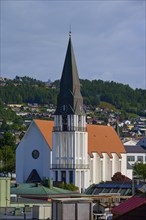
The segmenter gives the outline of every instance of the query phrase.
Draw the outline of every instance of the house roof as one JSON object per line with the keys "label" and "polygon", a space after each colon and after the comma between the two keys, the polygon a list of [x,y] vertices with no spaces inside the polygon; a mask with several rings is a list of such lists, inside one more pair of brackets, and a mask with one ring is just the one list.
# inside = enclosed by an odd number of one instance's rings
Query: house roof
{"label": "house roof", "polygon": [[127,146],[128,144],[128,146],[132,145],[133,146],[137,144],[138,140],[134,139],[132,140],[131,140],[124,142],[124,146]]}
{"label": "house roof", "polygon": [[40,184],[40,185],[33,183],[21,183],[23,184],[15,185],[16,184],[11,185],[11,190],[10,188],[11,194],[26,195],[35,195],[46,196],[48,197],[52,195],[59,194],[70,193],[74,193],[74,192],[67,190],[56,187],[51,187],[53,188],[46,187]]}
{"label": "house roof", "polygon": [[134,197],[130,198],[124,202],[119,205],[120,206],[115,207],[112,209],[112,213],[119,215],[122,215],[131,211],[139,207],[144,204],[146,204],[146,198],[137,197]]}
{"label": "house roof", "polygon": [[139,187],[139,191],[145,193],[146,193],[146,184],[144,184],[140,189]]}
{"label": "house roof", "polygon": [[146,153],[146,147],[145,147],[138,145],[132,145],[134,146],[130,145],[129,146],[128,145],[124,146],[124,147],[126,151],[126,153]]}
{"label": "house roof", "polygon": [[113,127],[109,126],[95,125],[91,125],[87,124],[88,138],[88,152],[91,156],[93,152],[97,152],[102,158],[102,153],[106,153],[111,157],[112,157],[111,153],[117,153],[118,156],[121,157],[120,153],[126,153],[123,144],[117,134]]}
{"label": "house roof", "polygon": [[54,123],[54,121],[40,120],[35,119],[34,121],[37,126],[44,137],[50,148],[52,149],[52,134]]}
{"label": "house roof", "polygon": [[[118,193],[122,196],[131,196],[132,194],[132,181],[107,181],[104,183],[94,184],[90,186],[87,188],[85,193],[88,195],[97,195],[103,193],[109,194],[109,195],[113,193]],[[140,184],[135,184],[135,188],[136,190],[140,190],[143,186],[144,184],[142,183],[138,183]]]}
{"label": "house roof", "polygon": [[[111,153],[117,153],[118,156],[121,157],[120,153],[124,153],[126,152],[124,147],[121,141],[113,127],[109,126],[95,125],[91,125],[87,124],[88,138],[88,152],[91,157],[93,152],[97,152],[100,156],[101,157],[103,156],[102,153],[106,153],[111,157],[112,157]],[[40,131],[44,137],[51,149],[52,149],[52,134],[54,123],[53,121],[41,120],[34,120],[35,123],[38,127]]]}
{"label": "house roof", "polygon": [[[109,181],[111,182],[106,181],[108,182],[96,184],[96,187],[103,188],[120,188],[127,189],[132,188],[132,181],[124,181],[126,182],[122,181]],[[141,184],[135,184],[135,187],[136,189],[141,187],[145,184],[139,183]]]}

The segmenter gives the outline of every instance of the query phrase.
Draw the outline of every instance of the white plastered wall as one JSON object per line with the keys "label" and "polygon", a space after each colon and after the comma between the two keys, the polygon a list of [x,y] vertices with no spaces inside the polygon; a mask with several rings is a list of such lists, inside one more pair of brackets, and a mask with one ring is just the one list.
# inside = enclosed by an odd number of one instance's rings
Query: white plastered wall
{"label": "white plastered wall", "polygon": [[102,181],[110,181],[112,176],[117,172],[121,172],[121,158],[115,153],[113,153],[109,156],[107,153],[103,153],[101,158],[98,153],[95,152],[91,154],[94,156],[90,158],[90,184],[94,183],[98,183]]}
{"label": "white plastered wall", "polygon": [[[34,122],[33,121],[28,130],[21,141],[16,150],[16,181],[19,183],[27,182],[26,181],[30,174],[33,169],[35,169],[38,173],[41,179],[44,177],[49,178],[50,176],[50,159],[51,155],[50,154],[50,148],[42,135],[40,131]],[[34,159],[32,156],[32,151],[34,150],[38,150],[40,154],[38,159]]]}

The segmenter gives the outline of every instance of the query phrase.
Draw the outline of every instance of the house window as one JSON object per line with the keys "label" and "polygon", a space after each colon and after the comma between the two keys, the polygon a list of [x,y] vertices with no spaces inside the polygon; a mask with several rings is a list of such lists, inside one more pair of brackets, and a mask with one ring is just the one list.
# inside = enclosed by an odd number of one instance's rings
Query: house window
{"label": "house window", "polygon": [[135,156],[127,156],[127,161],[135,161]]}
{"label": "house window", "polygon": [[137,161],[139,162],[143,162],[143,156],[137,156]]}

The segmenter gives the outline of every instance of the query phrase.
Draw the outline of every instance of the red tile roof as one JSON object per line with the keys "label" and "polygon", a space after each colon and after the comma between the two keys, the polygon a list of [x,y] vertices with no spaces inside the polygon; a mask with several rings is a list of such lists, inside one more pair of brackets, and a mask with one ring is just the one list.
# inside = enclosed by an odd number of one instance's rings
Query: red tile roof
{"label": "red tile roof", "polygon": [[36,120],[38,119],[34,120],[35,123],[44,137],[46,141],[52,150],[52,134],[54,123],[54,121],[40,120]]}
{"label": "red tile roof", "polygon": [[[121,158],[120,153],[125,153],[125,149],[120,139],[115,131],[113,127],[109,126],[95,125],[91,125],[87,124],[88,138],[88,152],[91,157],[92,155],[93,154],[91,153],[96,152],[102,157],[102,153],[107,153],[111,158],[111,153],[117,153],[117,155]],[[34,120],[35,124],[37,125],[45,139],[49,145],[52,150],[52,134],[54,123],[54,121],[40,120]]]}
{"label": "red tile roof", "polygon": [[124,146],[113,127],[109,126],[95,125],[91,125],[87,124],[88,138],[88,152],[91,156],[93,152],[97,152],[102,158],[102,153],[107,153],[112,158],[111,153],[117,153],[118,156],[121,157],[120,153],[126,153]]}
{"label": "red tile roof", "polygon": [[141,206],[142,205],[146,204],[146,198],[137,197],[133,197],[129,199],[124,202],[122,202],[119,206],[115,207],[112,209],[112,213],[116,215],[122,215],[131,211]]}

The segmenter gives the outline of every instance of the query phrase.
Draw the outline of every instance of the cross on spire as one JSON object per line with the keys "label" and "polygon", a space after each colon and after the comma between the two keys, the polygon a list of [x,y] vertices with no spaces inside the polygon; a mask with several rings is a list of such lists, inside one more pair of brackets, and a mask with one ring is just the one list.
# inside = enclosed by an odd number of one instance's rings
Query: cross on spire
{"label": "cross on spire", "polygon": [[69,33],[69,38],[71,38],[71,32],[72,34],[71,30],[71,26],[70,24]]}

